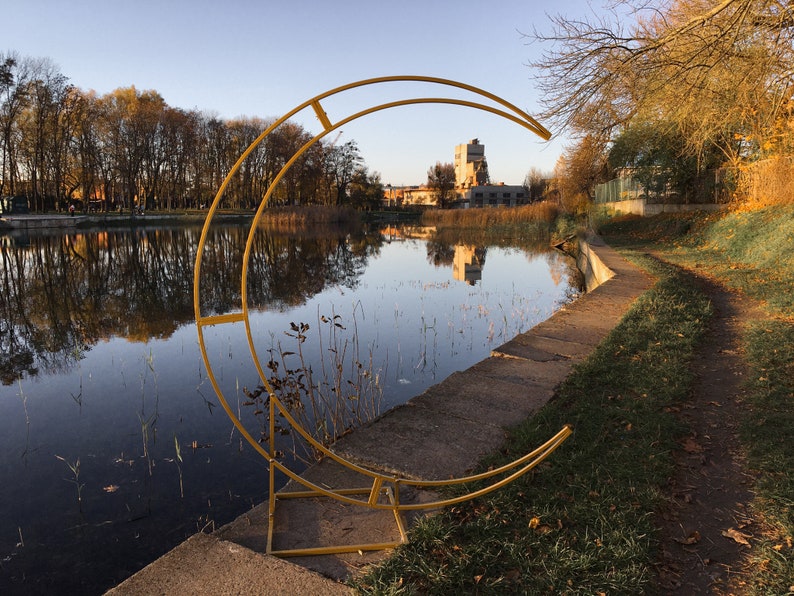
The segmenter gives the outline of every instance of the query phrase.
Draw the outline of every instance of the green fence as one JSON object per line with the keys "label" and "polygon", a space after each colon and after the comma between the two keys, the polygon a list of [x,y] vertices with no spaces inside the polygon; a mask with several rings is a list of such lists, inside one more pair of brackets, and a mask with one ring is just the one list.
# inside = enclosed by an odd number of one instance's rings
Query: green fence
{"label": "green fence", "polygon": [[612,202],[636,199],[645,194],[643,188],[637,181],[630,177],[624,178],[617,178],[605,183],[596,185],[595,190],[595,203],[601,203]]}

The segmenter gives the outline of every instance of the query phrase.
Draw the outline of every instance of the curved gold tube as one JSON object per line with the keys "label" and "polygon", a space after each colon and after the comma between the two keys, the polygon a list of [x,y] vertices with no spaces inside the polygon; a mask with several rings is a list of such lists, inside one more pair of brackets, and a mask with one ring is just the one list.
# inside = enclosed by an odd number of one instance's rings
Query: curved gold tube
{"label": "curved gold tube", "polygon": [[[210,382],[224,410],[240,433],[253,448],[268,461],[270,486],[267,552],[284,556],[346,552],[387,548],[408,540],[400,513],[412,510],[439,508],[481,496],[506,485],[535,467],[571,435],[572,429],[566,425],[540,447],[510,463],[488,472],[450,480],[416,480],[381,474],[352,463],[320,443],[303,428],[277,398],[263,369],[255,347],[249,318],[247,294],[247,271],[256,231],[264,210],[273,192],[288,170],[316,143],[345,124],[376,112],[396,107],[423,104],[440,104],[455,105],[484,111],[506,119],[547,140],[551,137],[550,132],[523,110],[491,93],[467,84],[440,78],[408,75],[372,78],[340,86],[307,100],[272,123],[246,148],[222,182],[209,209],[199,241],[194,269],[193,300],[199,344]],[[276,175],[256,209],[242,257],[240,310],[222,314],[203,314],[201,303],[201,264],[209,230],[230,181],[258,145],[270,134],[289,119],[311,106],[323,128],[293,154]],[[393,511],[400,535],[400,542],[289,550],[272,550],[272,539],[276,502],[281,498],[328,497],[347,504]],[[221,389],[207,353],[204,332],[205,327],[243,322],[251,357],[260,379],[269,396],[270,425],[268,447],[263,447],[248,431],[230,406]],[[333,489],[319,486],[303,478],[278,461],[275,440],[275,420],[277,413],[316,451],[368,479],[372,484],[362,488]],[[373,106],[332,122],[322,105],[323,100],[348,90],[369,85],[399,82],[427,83],[451,87],[475,94],[491,101],[491,105],[465,99],[438,97],[422,97],[397,100]],[[438,499],[430,503],[402,504],[399,498],[401,486],[425,489],[487,480],[500,475],[504,477],[482,489],[474,490],[454,498]],[[273,489],[276,470],[305,487],[306,491],[276,493]],[[365,495],[360,500],[353,495]]]}

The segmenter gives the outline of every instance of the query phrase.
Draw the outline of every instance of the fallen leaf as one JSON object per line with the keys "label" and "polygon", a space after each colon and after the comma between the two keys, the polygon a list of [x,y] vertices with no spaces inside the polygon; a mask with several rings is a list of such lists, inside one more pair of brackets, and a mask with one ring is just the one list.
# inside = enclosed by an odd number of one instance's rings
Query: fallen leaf
{"label": "fallen leaf", "polygon": [[699,542],[701,537],[698,531],[693,531],[688,537],[681,539],[676,538],[675,541],[683,545],[690,545],[695,544]]}
{"label": "fallen leaf", "polygon": [[533,517],[529,522],[529,529],[533,529],[537,528],[540,522],[540,518],[536,517]]}
{"label": "fallen leaf", "polygon": [[689,437],[684,441],[683,448],[687,453],[699,453],[703,450],[702,446],[697,443],[693,438]]}
{"label": "fallen leaf", "polygon": [[728,528],[730,529],[720,532],[723,536],[731,539],[738,543],[743,545],[750,546],[748,539],[752,537],[733,528]]}

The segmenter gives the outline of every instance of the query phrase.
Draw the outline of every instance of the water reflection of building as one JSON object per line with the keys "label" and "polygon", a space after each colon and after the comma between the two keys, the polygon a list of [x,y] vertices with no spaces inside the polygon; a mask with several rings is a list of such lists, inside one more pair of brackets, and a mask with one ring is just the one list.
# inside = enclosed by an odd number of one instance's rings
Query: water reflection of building
{"label": "water reflection of building", "polygon": [[455,280],[464,281],[470,285],[474,285],[477,281],[481,280],[483,263],[482,252],[473,246],[461,245],[456,245],[455,250],[453,264],[453,276]]}
{"label": "water reflection of building", "polygon": [[381,229],[380,234],[389,241],[393,241],[399,239],[417,239],[426,240],[431,239],[436,232],[436,226],[414,226],[403,225],[399,226],[387,226]]}

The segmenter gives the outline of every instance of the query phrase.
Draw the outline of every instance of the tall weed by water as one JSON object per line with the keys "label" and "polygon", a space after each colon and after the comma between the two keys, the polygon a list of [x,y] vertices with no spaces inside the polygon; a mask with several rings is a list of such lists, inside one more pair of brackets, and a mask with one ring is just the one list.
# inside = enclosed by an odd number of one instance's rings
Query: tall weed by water
{"label": "tall weed by water", "polygon": [[66,464],[72,474],[72,478],[65,478],[65,480],[75,485],[78,508],[81,514],[82,512],[82,492],[85,484],[80,482],[80,459],[79,457],[73,462],[68,461],[67,459],[59,455],[55,454],[55,457]]}
{"label": "tall weed by water", "polygon": [[270,228],[282,231],[300,231],[308,225],[325,225],[354,222],[358,222],[359,218],[358,212],[350,206],[311,205],[307,206],[275,207],[265,210],[262,217],[262,224]]}
{"label": "tall weed by water", "polygon": [[[341,316],[333,313],[329,316],[318,315],[317,333],[315,337],[320,349],[320,361],[317,371],[310,363],[304,349],[305,342],[312,337],[310,324],[303,322],[290,324],[290,330],[283,333],[292,340],[286,343],[278,342],[269,350],[270,358],[266,364],[269,374],[268,381],[274,394],[296,420],[322,445],[327,446],[343,435],[378,416],[383,396],[382,371],[375,366],[372,351],[360,345],[354,310],[353,317],[353,329],[348,333]],[[260,442],[269,440],[269,395],[263,384],[252,390],[242,388],[246,398],[242,405],[251,407],[260,424]],[[298,457],[307,456],[316,459],[321,455],[301,444],[296,435],[286,425],[276,420],[276,431],[293,437],[293,453]]]}

